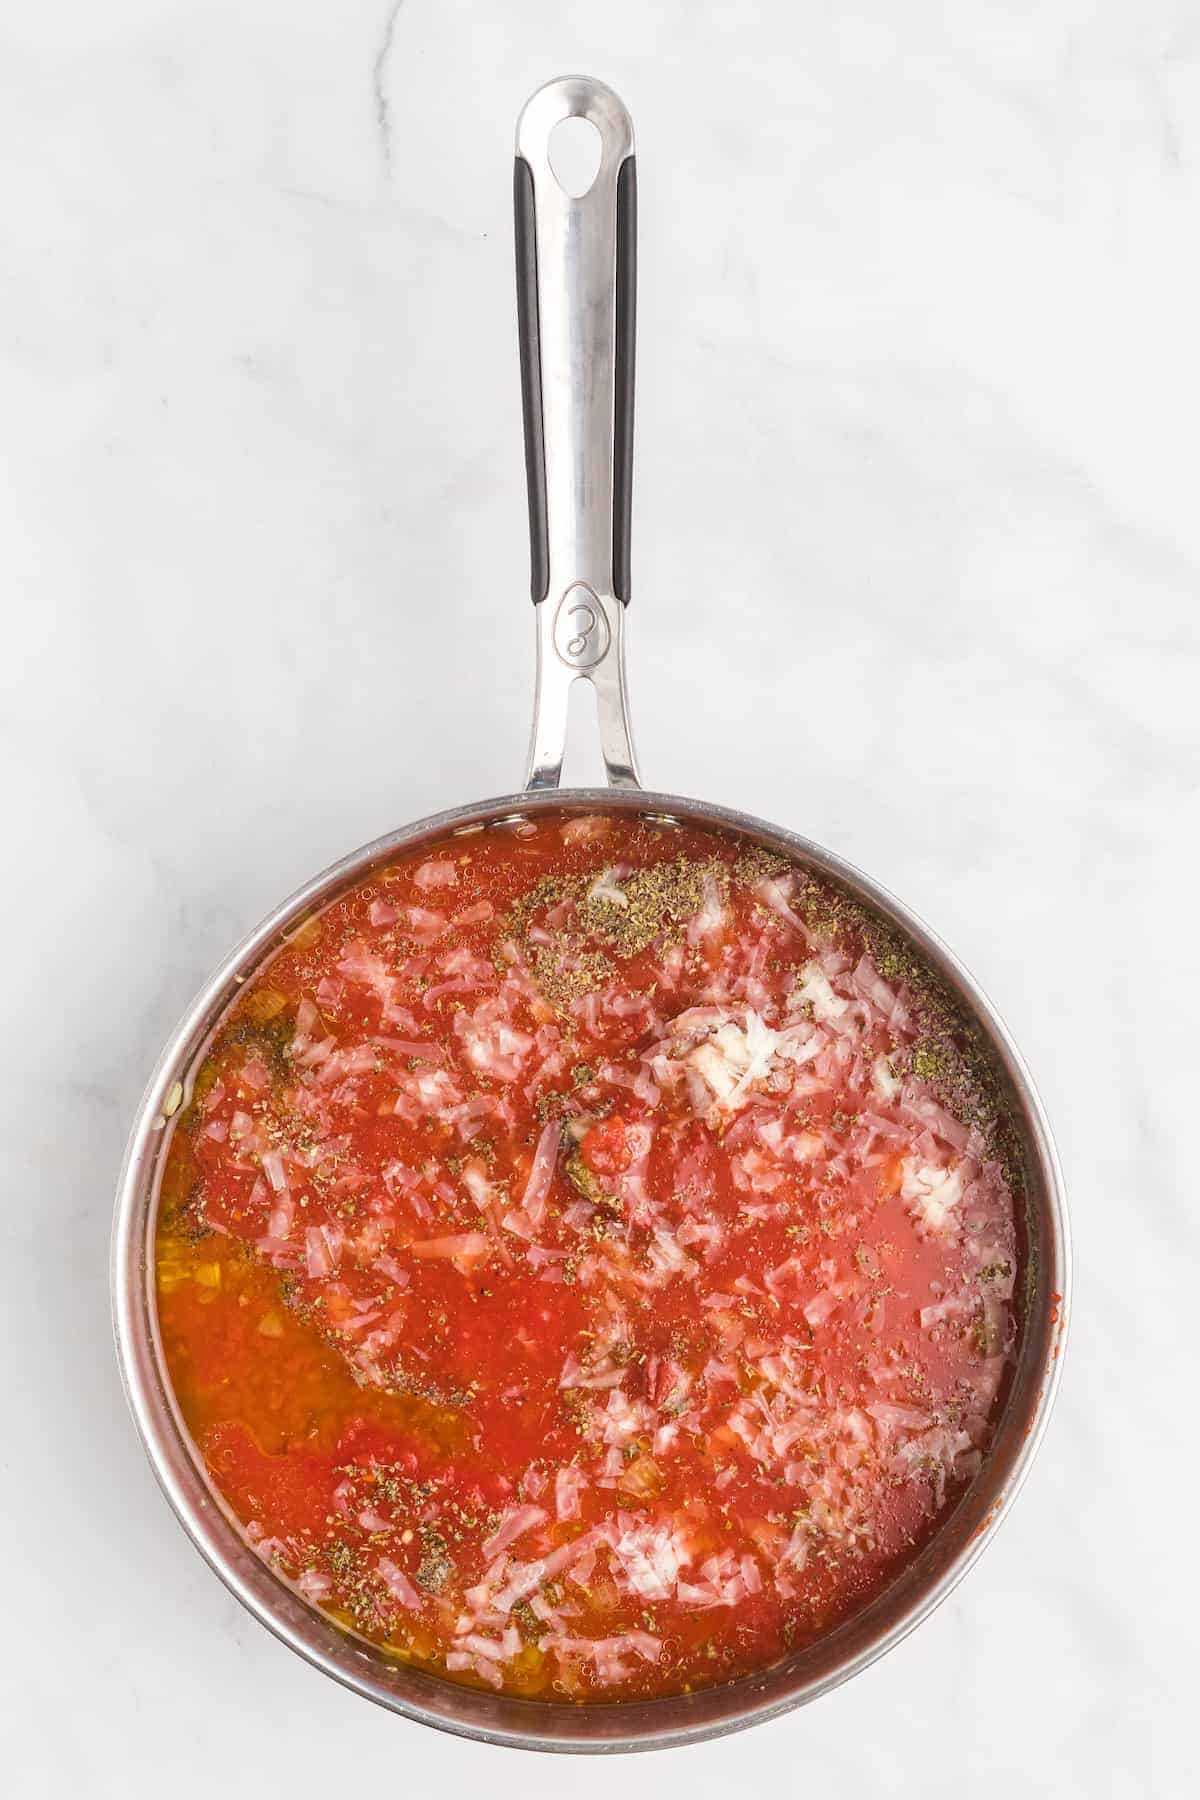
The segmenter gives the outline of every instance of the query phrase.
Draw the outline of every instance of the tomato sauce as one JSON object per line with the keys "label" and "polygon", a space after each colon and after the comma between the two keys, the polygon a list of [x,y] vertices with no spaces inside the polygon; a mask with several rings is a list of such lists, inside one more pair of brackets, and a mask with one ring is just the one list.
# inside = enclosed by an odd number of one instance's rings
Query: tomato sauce
{"label": "tomato sauce", "polygon": [[966,1488],[987,1451],[1016,1337],[1014,1187],[991,1071],[944,995],[901,943],[838,891],[741,838],[645,819],[562,813],[460,835],[376,872],[297,928],[238,996],[170,1123],[156,1244],[158,1312],[168,1368],[184,1419],[213,1482],[260,1555],[311,1603],[390,1654],[466,1682],[561,1702],[650,1697],[728,1680],[812,1641],[861,1607],[897,1574]]}

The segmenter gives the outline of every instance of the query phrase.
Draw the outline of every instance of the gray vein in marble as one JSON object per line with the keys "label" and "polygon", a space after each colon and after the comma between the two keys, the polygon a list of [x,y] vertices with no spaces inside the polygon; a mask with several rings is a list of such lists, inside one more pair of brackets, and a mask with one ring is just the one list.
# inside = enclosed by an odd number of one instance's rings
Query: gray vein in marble
{"label": "gray vein in marble", "polygon": [[405,0],[392,0],[373,63],[372,82],[377,129],[385,170],[390,177],[392,162],[392,115],[386,87],[388,66],[395,39],[399,16]]}

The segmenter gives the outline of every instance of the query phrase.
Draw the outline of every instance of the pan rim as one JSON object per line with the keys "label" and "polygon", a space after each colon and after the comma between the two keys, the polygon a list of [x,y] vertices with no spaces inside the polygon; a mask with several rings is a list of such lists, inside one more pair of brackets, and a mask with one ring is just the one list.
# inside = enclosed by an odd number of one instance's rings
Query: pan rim
{"label": "pan rim", "polygon": [[[604,1754],[678,1747],[760,1724],[830,1692],[900,1643],[947,1598],[990,1543],[1028,1476],[1059,1390],[1071,1301],[1070,1231],[1063,1174],[1040,1095],[1006,1024],[977,980],[921,917],[871,876],[811,839],[731,807],[650,789],[558,788],[511,793],[434,813],[369,841],[326,867],[281,902],[230,951],[187,1007],[155,1064],[135,1114],[118,1181],[110,1257],[111,1304],[117,1356],[128,1407],[159,1486],[192,1544],[239,1602],[289,1648],[345,1687],[416,1722],[490,1744],[540,1751]],[[1038,1175],[1047,1252],[1046,1295],[1057,1300],[1037,1363],[1024,1370],[1031,1396],[1028,1424],[1003,1464],[990,1457],[958,1506],[995,1492],[980,1522],[938,1575],[905,1602],[895,1598],[913,1564],[863,1611],[812,1646],[816,1653],[847,1639],[846,1655],[787,1688],[790,1660],[693,1695],[646,1702],[597,1703],[577,1708],[487,1694],[409,1669],[415,1693],[403,1694],[383,1679],[405,1667],[386,1662],[307,1605],[240,1543],[252,1566],[237,1568],[233,1524],[220,1507],[178,1414],[161,1355],[145,1256],[156,1209],[158,1154],[171,1087],[182,1080],[238,980],[300,916],[381,860],[420,841],[539,813],[563,811],[641,812],[754,835],[843,882],[900,926],[954,989],[983,1028],[1020,1100],[1027,1154]],[[900,1606],[896,1617],[872,1635],[870,1621],[878,1610]],[[944,1541],[958,1508],[935,1531],[930,1548]]]}

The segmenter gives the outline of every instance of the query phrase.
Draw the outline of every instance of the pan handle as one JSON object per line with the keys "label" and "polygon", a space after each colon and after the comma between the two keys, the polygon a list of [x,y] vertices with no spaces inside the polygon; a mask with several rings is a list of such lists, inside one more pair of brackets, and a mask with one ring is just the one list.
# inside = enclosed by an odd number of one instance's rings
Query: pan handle
{"label": "pan handle", "polygon": [[[537,622],[537,690],[526,786],[532,790],[559,785],[566,735],[569,687],[579,678],[590,681],[596,693],[602,749],[611,786],[637,787],[640,783],[630,729],[624,659],[624,630],[629,584],[635,309],[636,183],[632,121],[615,92],[596,80],[567,76],[544,85],[528,101],[517,122],[514,184],[518,310],[531,549],[531,586]],[[568,193],[551,165],[551,137],[564,119],[588,120],[599,136],[599,166],[583,194]]]}

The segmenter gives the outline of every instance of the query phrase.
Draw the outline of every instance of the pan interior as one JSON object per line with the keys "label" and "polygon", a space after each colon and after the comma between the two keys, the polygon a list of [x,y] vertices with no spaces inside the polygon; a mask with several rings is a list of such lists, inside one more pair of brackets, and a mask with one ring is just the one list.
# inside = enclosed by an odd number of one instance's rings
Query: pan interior
{"label": "pan interior", "polygon": [[[113,1297],[118,1346],[130,1403],[156,1474],[185,1529],[230,1590],[279,1637],[328,1674],[380,1704],[451,1732],[522,1747],[600,1752],[652,1748],[726,1733],[808,1700],[839,1684],[900,1640],[950,1591],[982,1549],[1018,1489],[1043,1430],[1057,1380],[1068,1280],[1068,1251],[1060,1175],[1037,1096],[1008,1033],[969,975],[918,919],[866,876],[806,839],[733,811],[670,795],[601,789],[511,795],[434,816],[366,845],[297,892],[240,945],[197,998],[151,1078],[129,1148],[118,1197],[113,1246]],[[923,1550],[866,1608],[810,1647],[737,1682],[656,1701],[570,1706],[477,1692],[397,1662],[341,1629],[303,1601],[253,1553],[210,1482],[185,1430],[166,1377],[153,1294],[153,1246],[159,1182],[173,1119],[231,998],[307,920],[391,858],[449,834],[510,830],[527,816],[557,812],[633,812],[669,829],[674,822],[708,826],[778,852],[838,889],[902,940],[931,972],[985,1047],[1019,1155],[1023,1191],[1019,1345],[992,1446],[981,1471]]]}

